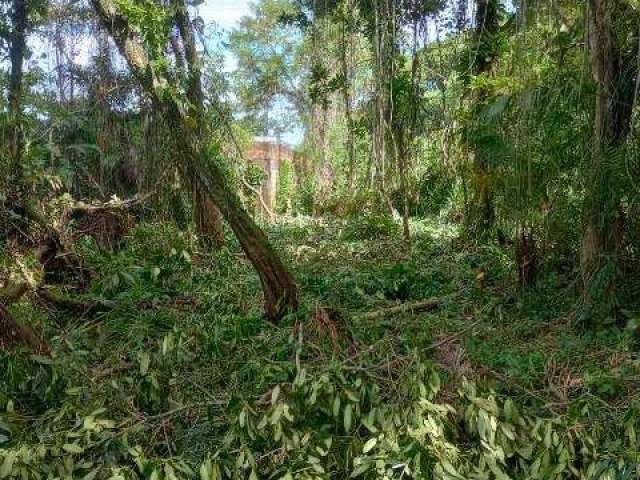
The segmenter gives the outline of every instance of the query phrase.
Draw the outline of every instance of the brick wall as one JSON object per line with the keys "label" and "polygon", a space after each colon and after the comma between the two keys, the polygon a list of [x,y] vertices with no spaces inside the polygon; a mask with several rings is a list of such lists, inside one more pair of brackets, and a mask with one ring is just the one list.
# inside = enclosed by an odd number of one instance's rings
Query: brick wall
{"label": "brick wall", "polygon": [[260,189],[264,203],[273,211],[276,206],[277,191],[280,165],[282,161],[293,162],[293,151],[287,146],[274,141],[264,140],[255,140],[246,153],[247,160],[262,168],[265,173],[266,177]]}

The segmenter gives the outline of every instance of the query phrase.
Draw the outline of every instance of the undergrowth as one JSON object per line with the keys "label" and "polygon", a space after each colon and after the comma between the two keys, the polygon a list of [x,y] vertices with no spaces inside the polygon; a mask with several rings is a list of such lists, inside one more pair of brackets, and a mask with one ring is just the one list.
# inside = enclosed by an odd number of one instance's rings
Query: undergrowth
{"label": "undergrowth", "polygon": [[[54,353],[50,359],[19,352],[0,356],[0,478],[219,479],[223,478],[330,479],[434,478],[439,479],[638,479],[638,422],[640,367],[633,333],[622,328],[587,329],[575,319],[575,291],[568,274],[548,266],[533,289],[522,293],[516,286],[512,253],[503,247],[468,247],[449,226],[425,220],[412,226],[416,236],[410,247],[402,244],[386,220],[360,225],[297,218],[271,227],[271,237],[288,259],[303,293],[302,308],[276,327],[261,320],[261,289],[257,278],[231,238],[229,247],[213,253],[202,251],[192,237],[165,224],[139,225],[121,250],[107,256],[88,241],[78,246],[94,276],[88,295],[115,301],[115,309],[88,317],[47,311],[26,301],[11,308],[19,321],[42,327]],[[403,313],[372,319],[366,315],[397,304],[438,297],[441,306],[427,313]]]}

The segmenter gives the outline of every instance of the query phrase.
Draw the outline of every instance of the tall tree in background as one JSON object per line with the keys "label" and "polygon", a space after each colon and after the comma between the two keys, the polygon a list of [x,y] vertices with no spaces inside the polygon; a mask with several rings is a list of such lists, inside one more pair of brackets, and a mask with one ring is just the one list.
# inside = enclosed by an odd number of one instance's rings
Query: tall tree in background
{"label": "tall tree in background", "polygon": [[[474,93],[472,100],[473,104],[472,110],[474,115],[472,120],[475,124],[471,137],[473,157],[473,179],[474,193],[472,218],[467,219],[473,223],[476,234],[480,237],[493,226],[495,214],[490,169],[490,150],[486,145],[491,137],[486,126],[482,123],[480,114],[490,96],[483,86],[479,86]],[[496,44],[499,25],[499,14],[501,6],[499,0],[476,0],[476,9],[475,28],[472,47],[475,51],[472,59],[471,74],[476,76],[490,75],[493,65],[497,58]]]}
{"label": "tall tree in background", "polygon": [[[199,136],[198,113],[194,111],[187,98],[181,97],[180,90],[154,61],[156,52],[146,44],[131,24],[131,19],[119,9],[116,3],[111,0],[92,0],[92,4],[104,27],[109,31],[130,68],[144,90],[151,98],[156,108],[160,110],[174,133],[177,146],[184,157],[180,162],[179,166],[185,178],[193,178],[197,175],[200,180],[200,186],[207,195],[211,197],[224,216],[260,277],[265,298],[265,315],[268,320],[277,321],[287,312],[298,307],[297,285],[265,235],[243,208],[237,195],[229,186],[220,167],[210,160]],[[157,45],[166,45],[167,39],[160,35],[163,41]],[[163,52],[163,46],[158,51]]]}
{"label": "tall tree in background", "polygon": [[343,100],[343,105],[347,131],[345,141],[345,147],[347,152],[348,164],[348,182],[349,188],[353,191],[356,180],[356,160],[354,123],[353,118],[352,104],[353,98],[353,61],[354,41],[353,43],[355,16],[353,0],[344,0],[342,4],[342,8],[337,10],[340,21],[340,29],[341,33],[340,42],[340,65],[342,81],[341,89]]}
{"label": "tall tree in background", "polygon": [[13,129],[10,149],[16,183],[21,185],[22,163],[22,152],[23,148],[21,122],[23,87],[23,67],[26,51],[26,36],[28,21],[28,13],[27,0],[14,0],[11,16],[11,21],[10,48],[9,53],[11,65],[9,84],[9,111]]}
{"label": "tall tree in background", "polygon": [[595,303],[610,308],[615,302],[615,279],[617,267],[617,253],[622,235],[623,219],[620,207],[621,195],[617,173],[621,168],[619,160],[629,131],[635,92],[636,66],[634,55],[637,47],[637,31],[635,41],[629,42],[635,36],[625,34],[625,19],[637,17],[623,0],[589,0],[589,48],[592,73],[595,84],[594,134],[591,159],[586,172],[585,221],[581,252],[581,265],[585,302],[589,306]]}

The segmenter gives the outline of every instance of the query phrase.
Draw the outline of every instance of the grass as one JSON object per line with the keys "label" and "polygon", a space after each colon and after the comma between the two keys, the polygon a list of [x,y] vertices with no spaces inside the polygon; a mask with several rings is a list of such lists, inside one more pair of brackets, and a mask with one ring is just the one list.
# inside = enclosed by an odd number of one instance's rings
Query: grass
{"label": "grass", "polygon": [[[271,440],[236,434],[242,418],[250,418],[273,400],[275,386],[297,385],[302,369],[315,379],[328,378],[346,390],[374,388],[381,405],[404,405],[411,396],[408,385],[425,363],[440,374],[444,387],[437,397],[455,402],[452,393],[462,385],[462,374],[542,418],[575,417],[579,423],[626,422],[639,401],[640,365],[632,332],[613,326],[598,330],[587,329],[575,319],[576,294],[569,277],[544,269],[537,287],[524,293],[517,288],[511,251],[497,247],[469,247],[459,237],[455,228],[429,219],[412,224],[415,240],[407,247],[383,222],[363,225],[296,218],[268,228],[271,238],[290,264],[303,294],[302,308],[275,327],[262,321],[260,283],[235,243],[217,253],[200,251],[192,238],[165,224],[141,225],[133,233],[123,249],[111,255],[99,254],[88,240],[79,246],[94,274],[90,294],[117,300],[117,309],[85,318],[47,312],[25,302],[11,308],[19,321],[41,326],[54,351],[52,359],[1,353],[0,390],[0,435],[5,447],[50,445],[49,459],[65,451],[78,458],[74,444],[89,454],[91,467],[69,466],[72,477],[94,471],[106,478],[129,478],[134,470],[143,478],[150,478],[159,459],[172,459],[171,468],[189,471],[215,452],[230,450],[235,462],[244,451],[231,445],[251,445],[259,451]],[[433,297],[446,299],[436,311],[418,314],[405,313],[377,320],[358,320],[361,313]],[[314,410],[299,431],[326,431]],[[111,422],[87,431],[87,418]],[[270,476],[285,478],[284,459]],[[330,312],[330,329],[320,321],[324,312]],[[357,402],[355,415],[366,407]],[[452,337],[436,349],[433,344]]]}

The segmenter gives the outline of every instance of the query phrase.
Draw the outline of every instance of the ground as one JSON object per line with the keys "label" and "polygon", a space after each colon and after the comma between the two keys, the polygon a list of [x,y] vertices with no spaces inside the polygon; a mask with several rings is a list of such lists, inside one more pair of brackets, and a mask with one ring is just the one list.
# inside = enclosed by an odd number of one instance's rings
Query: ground
{"label": "ground", "polygon": [[[474,247],[460,240],[456,228],[437,220],[414,221],[412,245],[403,244],[393,225],[383,221],[343,222],[297,218],[269,226],[269,234],[292,268],[302,293],[302,309],[275,326],[262,321],[259,280],[233,240],[220,252],[201,251],[192,237],[166,224],[143,224],[134,229],[122,249],[112,254],[99,253],[90,238],[77,246],[94,275],[88,296],[113,299],[117,308],[84,316],[48,310],[25,301],[11,308],[17,320],[42,329],[53,350],[52,358],[15,353],[2,355],[0,377],[0,439],[0,478],[39,471],[62,478],[217,478],[218,472],[231,478],[346,478],[350,476],[433,478],[501,478],[499,472],[519,478],[571,478],[593,458],[600,462],[586,478],[632,478],[602,476],[607,468],[638,461],[636,437],[640,363],[632,331],[616,325],[595,329],[583,324],[576,313],[577,294],[573,271],[559,272],[560,260],[542,271],[537,286],[525,292],[518,289],[511,247]],[[387,308],[433,299],[432,309],[385,314]],[[516,404],[525,420],[512,413]],[[523,432],[514,440],[511,429]]]}

